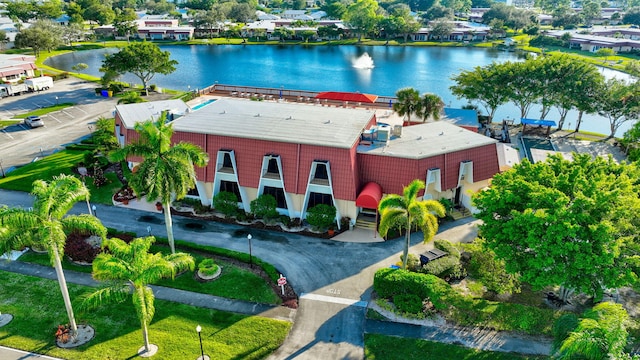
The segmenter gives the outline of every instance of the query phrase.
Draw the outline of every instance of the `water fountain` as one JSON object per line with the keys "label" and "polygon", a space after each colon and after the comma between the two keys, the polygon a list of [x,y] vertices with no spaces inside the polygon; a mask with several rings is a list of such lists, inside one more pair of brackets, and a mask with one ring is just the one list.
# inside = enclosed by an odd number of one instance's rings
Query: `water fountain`
{"label": "water fountain", "polygon": [[354,60],[353,65],[354,68],[361,69],[370,69],[374,68],[374,63],[372,58],[371,58],[367,52],[361,55],[361,56]]}

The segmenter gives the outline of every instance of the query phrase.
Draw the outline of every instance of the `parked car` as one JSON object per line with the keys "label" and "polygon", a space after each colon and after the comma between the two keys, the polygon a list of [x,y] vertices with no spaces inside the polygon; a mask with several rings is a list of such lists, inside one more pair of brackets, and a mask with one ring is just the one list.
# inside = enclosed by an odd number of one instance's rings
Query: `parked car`
{"label": "parked car", "polygon": [[29,116],[24,119],[24,124],[30,127],[31,128],[41,127],[45,125],[44,124],[42,120],[39,116]]}

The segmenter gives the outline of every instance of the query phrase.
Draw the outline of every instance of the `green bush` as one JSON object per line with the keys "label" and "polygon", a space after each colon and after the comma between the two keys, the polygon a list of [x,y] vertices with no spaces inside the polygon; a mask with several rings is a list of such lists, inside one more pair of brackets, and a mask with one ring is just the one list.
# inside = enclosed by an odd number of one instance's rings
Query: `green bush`
{"label": "green bush", "polygon": [[398,294],[393,297],[393,302],[396,307],[401,311],[406,313],[417,314],[422,311],[422,300],[417,295],[411,294]]}
{"label": "green bush", "polygon": [[209,276],[213,275],[218,271],[219,267],[217,264],[215,264],[214,260],[210,258],[206,258],[201,261],[198,266],[198,270],[201,274],[205,276]]}
{"label": "green bush", "polygon": [[222,213],[227,217],[235,216],[238,211],[238,200],[236,195],[232,192],[222,191],[214,196],[213,201],[214,208]]}
{"label": "green bush", "polygon": [[438,240],[434,240],[434,247],[447,253],[458,258],[459,259],[461,255],[459,250],[452,243],[447,240],[441,239],[436,239]]}
{"label": "green bush", "polygon": [[483,241],[478,239],[471,244],[464,245],[465,249],[470,254],[470,259],[467,268],[469,275],[482,283],[488,290],[499,294],[506,293],[516,293],[520,292],[520,285],[519,276],[515,274],[511,274],[506,271],[506,266],[503,260],[497,259],[495,253],[491,250],[483,246]]}
{"label": "green bush", "polygon": [[336,213],[337,211],[335,207],[330,205],[324,204],[319,204],[307,210],[306,218],[307,222],[315,229],[320,231],[324,231],[333,225],[335,222]]}
{"label": "green bush", "polygon": [[448,305],[445,299],[447,297],[454,298],[457,293],[443,280],[433,275],[427,274],[414,273],[399,269],[384,268],[377,271],[374,277],[374,289],[381,297],[388,298],[392,298],[396,295],[405,294],[411,294],[416,295],[422,299],[430,298],[435,308],[439,310],[446,309]]}
{"label": "green bush", "polygon": [[[409,253],[408,254],[407,264],[407,268],[409,271],[418,272],[421,268],[421,264],[419,259],[416,255]],[[402,255],[400,255],[400,262],[404,262],[402,261],[404,260]]]}
{"label": "green bush", "polygon": [[460,267],[460,259],[452,255],[448,255],[438,259],[430,261],[423,266],[421,271],[424,273],[434,275],[443,278],[449,276],[456,266]]}
{"label": "green bush", "polygon": [[275,219],[280,215],[277,211],[277,204],[276,199],[272,195],[266,194],[262,194],[257,198],[251,201],[250,206],[251,213],[257,218],[266,220]]}

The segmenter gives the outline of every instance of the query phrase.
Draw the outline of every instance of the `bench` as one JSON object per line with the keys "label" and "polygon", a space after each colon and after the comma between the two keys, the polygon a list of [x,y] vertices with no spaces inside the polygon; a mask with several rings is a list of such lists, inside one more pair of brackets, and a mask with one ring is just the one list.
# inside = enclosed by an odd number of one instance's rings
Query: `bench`
{"label": "bench", "polygon": [[432,249],[420,255],[420,258],[421,266],[423,266],[429,262],[440,258],[448,255],[448,253],[438,249]]}

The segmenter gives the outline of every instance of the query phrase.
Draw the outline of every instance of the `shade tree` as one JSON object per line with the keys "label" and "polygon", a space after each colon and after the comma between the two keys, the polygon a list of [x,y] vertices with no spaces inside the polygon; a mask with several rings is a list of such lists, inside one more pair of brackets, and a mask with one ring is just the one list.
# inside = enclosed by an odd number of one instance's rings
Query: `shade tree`
{"label": "shade tree", "polygon": [[590,155],[573,153],[573,161],[566,160],[560,155],[552,155],[545,161],[532,164],[526,160],[506,172],[494,176],[491,187],[476,194],[472,200],[478,211],[476,217],[482,221],[479,231],[487,246],[504,262],[509,273],[520,274],[522,281],[529,283],[537,290],[548,286],[561,286],[601,298],[604,290],[630,284],[637,279],[638,268],[635,264],[635,259],[639,254],[637,243],[637,228],[640,223],[640,201],[638,195],[640,188],[636,180],[640,175],[637,166],[601,158],[592,159]]}
{"label": "shade tree", "polygon": [[505,85],[509,80],[506,74],[506,65],[495,62],[484,67],[477,66],[472,70],[463,71],[452,78],[455,84],[449,88],[457,98],[464,98],[473,103],[480,105],[485,109],[490,121],[492,120],[498,107],[509,101],[509,96]]}
{"label": "shade tree", "polygon": [[607,139],[613,138],[620,126],[626,122],[636,120],[640,111],[640,87],[635,83],[626,83],[624,80],[613,78],[606,81],[595,99],[595,104],[598,114],[608,119],[610,127],[610,133]]}

